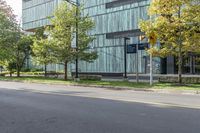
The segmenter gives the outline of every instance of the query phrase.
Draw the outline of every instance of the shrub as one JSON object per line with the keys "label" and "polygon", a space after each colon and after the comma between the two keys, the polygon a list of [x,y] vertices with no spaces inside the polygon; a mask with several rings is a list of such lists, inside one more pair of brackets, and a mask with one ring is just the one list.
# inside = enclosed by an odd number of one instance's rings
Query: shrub
{"label": "shrub", "polygon": [[4,77],[9,74],[11,73],[9,72],[2,72],[1,71],[0,76]]}
{"label": "shrub", "polygon": [[79,78],[82,80],[90,80],[99,81],[103,78],[102,77],[101,75],[79,75]]}
{"label": "shrub", "polygon": [[[170,76],[161,76],[163,77],[159,77],[159,82],[166,83],[178,83],[178,77]],[[182,77],[182,83],[191,84],[193,84],[200,83],[200,77]]]}
{"label": "shrub", "polygon": [[39,72],[44,71],[43,68],[33,68],[29,71],[34,72]]}
{"label": "shrub", "polygon": [[21,72],[30,72],[31,70],[32,69],[26,68],[22,68]]}

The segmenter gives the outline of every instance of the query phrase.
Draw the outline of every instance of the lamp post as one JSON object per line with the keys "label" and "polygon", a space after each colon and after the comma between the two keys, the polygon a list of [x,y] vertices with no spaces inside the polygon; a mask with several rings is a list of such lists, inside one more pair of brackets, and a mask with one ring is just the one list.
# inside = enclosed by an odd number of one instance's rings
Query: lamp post
{"label": "lamp post", "polygon": [[[78,17],[79,13],[78,15],[79,9],[79,5],[80,7],[79,0],[75,0],[77,1],[75,2],[71,0],[64,0],[66,1],[74,6],[76,6],[76,51],[78,51],[78,40],[79,38],[78,31],[79,33],[78,28]],[[77,56],[75,62],[76,66],[75,75],[75,80],[79,80],[78,71],[78,58]]]}
{"label": "lamp post", "polygon": [[139,58],[138,60],[139,52],[138,54],[139,50],[139,46],[141,42],[145,37],[146,36],[141,35],[139,36],[138,37],[138,42],[136,46],[136,82],[139,83],[139,68],[138,66],[139,62]]}
{"label": "lamp post", "polygon": [[135,55],[136,59],[136,82],[139,83],[139,76],[138,63],[139,63],[138,56],[138,52],[139,52],[138,48],[140,44],[140,36],[138,36],[138,42],[136,46],[136,57]]}
{"label": "lamp post", "polygon": [[[151,53],[150,55],[150,86],[154,85],[153,84],[153,57]],[[151,45],[151,47],[152,47],[152,46]]]}
{"label": "lamp post", "polygon": [[127,80],[128,79],[127,74],[127,41],[128,41],[131,39],[126,37],[124,39],[124,80]]}

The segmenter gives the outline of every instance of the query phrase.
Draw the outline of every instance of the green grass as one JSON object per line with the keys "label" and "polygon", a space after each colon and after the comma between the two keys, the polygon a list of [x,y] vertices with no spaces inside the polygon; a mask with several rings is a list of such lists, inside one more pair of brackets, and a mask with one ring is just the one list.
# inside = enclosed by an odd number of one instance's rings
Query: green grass
{"label": "green grass", "polygon": [[119,87],[127,87],[135,89],[162,89],[179,90],[199,90],[200,92],[200,84],[194,84],[179,86],[175,84],[165,83],[156,83],[152,86],[149,85],[149,83],[138,83],[138,84],[133,82],[121,81],[95,81],[83,80],[76,82],[71,80],[67,81],[65,81],[61,79],[50,78],[38,77],[19,77],[21,78],[13,77],[0,77],[0,80],[7,81],[18,81],[22,82],[37,83],[57,84],[71,84],[88,85],[106,86]]}
{"label": "green grass", "polygon": [[18,77],[20,78],[14,77],[0,77],[0,80],[5,81],[18,81],[22,82],[37,83],[41,83],[56,84],[68,84],[73,83],[69,80],[70,81],[65,81],[61,79],[49,78],[34,76],[31,76],[27,77]]}
{"label": "green grass", "polygon": [[176,84],[166,83],[154,83],[154,85],[152,86],[149,85],[149,83],[138,83],[138,84],[133,82],[123,81],[81,81],[77,82],[80,84],[97,85],[102,86],[106,86],[123,87],[127,87],[141,89],[165,89],[182,90],[200,90],[200,84],[194,84],[184,85],[180,86]]}

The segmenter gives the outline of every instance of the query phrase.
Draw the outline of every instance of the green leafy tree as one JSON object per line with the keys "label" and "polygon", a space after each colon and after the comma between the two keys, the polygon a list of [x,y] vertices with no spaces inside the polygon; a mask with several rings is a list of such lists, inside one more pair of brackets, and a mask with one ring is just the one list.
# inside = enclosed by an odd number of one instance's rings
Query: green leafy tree
{"label": "green leafy tree", "polygon": [[1,66],[9,67],[13,66],[13,49],[15,44],[16,44],[20,37],[20,32],[19,27],[16,21],[15,17],[16,17],[13,13],[11,8],[7,4],[4,0],[0,0],[0,60]]}
{"label": "green leafy tree", "polygon": [[148,12],[151,19],[150,20],[146,20],[141,22],[140,25],[141,30],[146,33],[146,35],[149,39],[150,41],[153,36],[153,38],[157,38],[160,42],[161,43],[161,47],[156,49],[153,45],[148,51],[155,56],[159,56],[164,57],[171,55],[176,56],[178,59],[178,79],[179,83],[182,83],[182,74],[183,58],[188,55],[188,52],[197,52],[200,48],[200,13],[200,1],[198,0],[167,0],[169,1],[163,0],[152,0]]}
{"label": "green leafy tree", "polygon": [[[29,55],[30,57],[31,49],[31,45],[33,44],[32,39],[30,36],[25,35],[21,34],[21,36],[19,36],[18,40],[11,45],[5,50],[8,53],[5,57],[4,55],[5,59],[2,61],[4,66],[5,67],[11,72],[9,73],[12,73],[14,69],[15,70],[17,71],[17,77],[20,77],[20,72],[23,67],[25,63],[25,61],[28,57]],[[11,75],[13,74],[11,74],[9,74]]]}
{"label": "green leafy tree", "polygon": [[[15,70],[17,71],[17,77],[20,77],[20,72],[23,67],[25,63],[25,60],[30,56],[31,50],[31,45],[33,44],[32,39],[30,36],[24,35],[19,33],[15,36],[17,36],[16,40],[11,43],[9,43],[10,45],[6,47],[4,45],[4,52],[7,53],[3,55],[0,57],[5,58],[1,60],[2,65],[7,68],[10,72],[11,73]],[[11,75],[13,74],[9,74]]]}
{"label": "green leafy tree", "polygon": [[[74,7],[69,6],[66,2],[64,2],[60,4],[60,5],[54,13],[54,17],[51,20],[52,25],[53,25],[49,30],[51,41],[52,42],[55,56],[59,62],[64,64],[65,68],[64,70],[65,72],[65,80],[67,80],[67,67],[68,63],[73,62],[77,57],[79,60],[92,61],[97,58],[97,53],[94,51],[89,51],[89,45],[93,40],[94,38],[88,35],[88,31],[92,29],[94,25],[93,21],[87,16],[82,16],[80,12],[83,10],[80,7],[77,12],[76,7],[72,6]],[[74,38],[74,36],[73,36],[76,32],[76,23],[78,23],[78,46],[76,49],[72,48],[71,44]]]}
{"label": "green leafy tree", "polygon": [[20,77],[20,72],[25,63],[25,60],[30,56],[31,52],[31,47],[33,44],[32,37],[27,35],[21,35],[20,39],[18,41],[14,46],[13,51],[14,49],[13,53],[15,54],[11,55],[14,57],[14,62],[16,62],[17,77]]}
{"label": "green leafy tree", "polygon": [[45,71],[45,75],[43,76],[47,77],[47,65],[52,63],[56,63],[56,59],[53,52],[52,47],[52,45],[49,39],[48,40],[48,36],[44,34],[45,28],[43,27],[39,28],[38,28],[35,33],[34,43],[32,47],[33,55],[33,60],[36,64],[43,65],[44,65]]}
{"label": "green leafy tree", "polygon": [[11,74],[9,75],[12,75],[13,70],[16,69],[18,78],[20,76],[20,72],[22,68],[24,65],[26,59],[29,55],[31,50],[32,41],[31,37],[23,34],[21,30],[19,25],[17,24],[16,17],[13,13],[11,8],[8,6],[4,0],[0,0],[0,61],[1,65],[5,67],[9,70]]}

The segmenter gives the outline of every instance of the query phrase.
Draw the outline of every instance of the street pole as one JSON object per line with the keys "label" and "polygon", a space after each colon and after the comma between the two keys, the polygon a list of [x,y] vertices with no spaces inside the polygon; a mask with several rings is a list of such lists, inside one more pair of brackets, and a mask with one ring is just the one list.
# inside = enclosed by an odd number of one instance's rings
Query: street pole
{"label": "street pole", "polygon": [[138,44],[136,46],[136,82],[139,83],[139,76],[138,63],[139,63],[138,58],[138,50],[139,52],[138,48],[140,41],[140,36],[138,36]]}
{"label": "street pole", "polygon": [[127,80],[127,39],[129,39],[125,37],[124,40],[124,80]]}
{"label": "street pole", "polygon": [[[79,33],[78,28],[79,28],[78,23],[79,9],[79,0],[76,0],[76,3],[70,0],[64,0],[66,1],[73,5],[74,6],[76,6],[76,52],[78,52],[78,45],[79,47],[78,40],[79,38],[78,31]],[[78,69],[78,54],[76,55],[75,66],[76,66],[75,71],[75,80],[79,80]]]}
{"label": "street pole", "polygon": [[[150,54],[150,86],[154,85],[153,84],[153,56],[151,52]],[[151,45],[153,45],[157,42],[155,42],[151,40],[150,40],[149,44],[150,42],[150,48],[154,47]],[[152,17],[150,15],[150,21],[152,21]],[[151,25],[150,25],[151,27],[153,26]],[[155,39],[155,34],[154,37]],[[151,36],[151,38],[152,38],[152,37]]]}
{"label": "street pole", "polygon": [[153,83],[153,57],[151,53],[150,55],[150,84],[152,87]]}
{"label": "street pole", "polygon": [[[76,0],[77,5],[76,8],[76,52],[78,52],[78,40],[79,38],[78,31],[79,33],[78,28],[78,17],[79,13],[78,15],[79,10],[77,9],[79,9],[78,6],[78,0]],[[78,70],[78,55],[77,55],[76,59],[75,63],[76,61],[76,71],[75,80],[79,80],[78,77],[79,79]]]}

